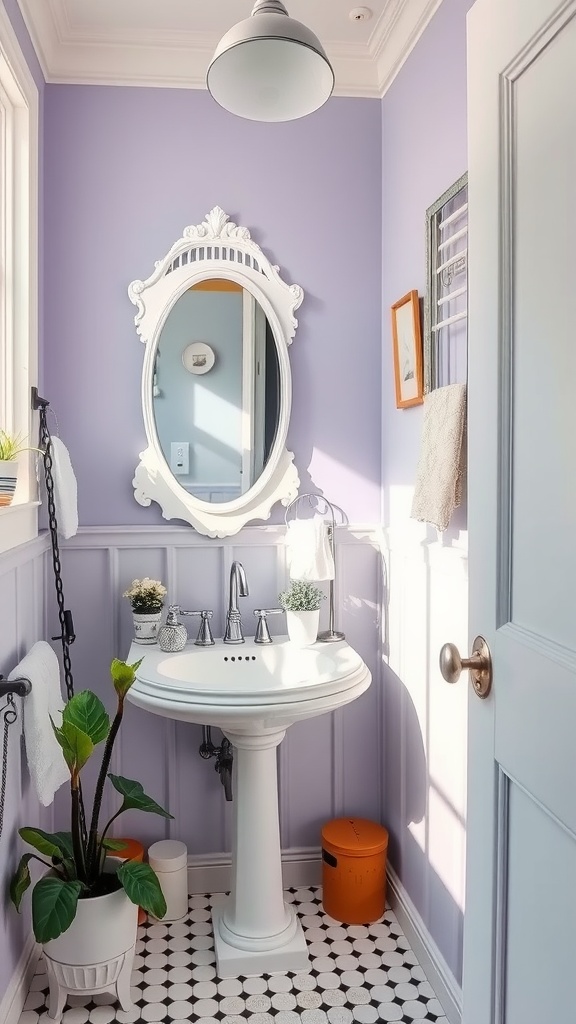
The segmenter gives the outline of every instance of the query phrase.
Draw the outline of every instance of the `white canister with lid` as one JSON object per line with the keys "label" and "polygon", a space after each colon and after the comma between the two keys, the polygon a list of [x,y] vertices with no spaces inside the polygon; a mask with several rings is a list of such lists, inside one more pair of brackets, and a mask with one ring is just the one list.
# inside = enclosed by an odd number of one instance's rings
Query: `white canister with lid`
{"label": "white canister with lid", "polygon": [[162,920],[166,922],[177,921],[187,915],[188,908],[187,848],[183,842],[175,840],[163,840],[152,844],[148,850],[148,862],[157,875],[167,906],[166,914]]}

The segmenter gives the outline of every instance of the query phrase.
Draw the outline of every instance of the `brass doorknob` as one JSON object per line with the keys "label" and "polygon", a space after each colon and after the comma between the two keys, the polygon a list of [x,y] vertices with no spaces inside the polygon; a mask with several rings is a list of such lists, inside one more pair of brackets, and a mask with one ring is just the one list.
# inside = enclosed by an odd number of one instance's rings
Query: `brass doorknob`
{"label": "brass doorknob", "polygon": [[490,692],[492,684],[492,662],[491,655],[488,645],[482,636],[477,636],[474,641],[471,658],[461,658],[458,648],[452,643],[444,644],[440,652],[439,664],[442,676],[449,684],[457,683],[463,669],[469,669],[471,674],[471,681],[476,694],[483,699],[487,697]]}

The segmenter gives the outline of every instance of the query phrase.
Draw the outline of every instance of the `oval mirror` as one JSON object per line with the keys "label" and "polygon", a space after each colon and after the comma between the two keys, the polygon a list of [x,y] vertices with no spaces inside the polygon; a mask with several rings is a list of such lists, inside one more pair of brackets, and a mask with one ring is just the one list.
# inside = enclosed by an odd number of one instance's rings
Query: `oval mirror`
{"label": "oval mirror", "polygon": [[302,300],[302,289],[285,284],[245,229],[233,224],[217,206],[200,226],[189,227],[148,279],[131,283],[128,294],[139,309],[134,320],[146,349],[143,372],[142,398],[148,448],[142,452],[133,483],[137,502],[146,505],[157,500],[166,519],[181,518],[209,536],[228,536],[251,520],[268,518],[275,501],[289,502],[296,495],[299,481],[292,454],[285,447],[291,404],[291,379],[288,351],[297,323],[293,313]]}
{"label": "oval mirror", "polygon": [[172,472],[187,492],[209,503],[235,501],[248,491],[259,479],[270,457],[279,423],[280,403],[280,370],[273,331],[261,305],[247,288],[227,278],[210,278],[193,285],[176,300],[159,334],[152,385],[155,426],[161,451]]}

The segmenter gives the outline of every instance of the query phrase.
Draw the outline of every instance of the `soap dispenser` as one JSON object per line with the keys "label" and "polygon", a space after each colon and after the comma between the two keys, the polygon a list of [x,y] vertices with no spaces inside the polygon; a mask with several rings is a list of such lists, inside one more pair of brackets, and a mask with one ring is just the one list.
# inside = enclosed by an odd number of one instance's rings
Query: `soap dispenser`
{"label": "soap dispenser", "polygon": [[188,636],[186,628],[178,619],[179,605],[170,605],[169,608],[166,623],[158,629],[157,640],[158,645],[162,651],[169,653],[179,652],[184,649]]}

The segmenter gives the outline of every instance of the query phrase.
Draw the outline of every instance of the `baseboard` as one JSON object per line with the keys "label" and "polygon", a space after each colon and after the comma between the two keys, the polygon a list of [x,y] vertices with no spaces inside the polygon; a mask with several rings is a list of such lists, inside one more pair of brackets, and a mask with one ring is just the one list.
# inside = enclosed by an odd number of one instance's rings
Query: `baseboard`
{"label": "baseboard", "polygon": [[[191,894],[222,892],[230,891],[231,854],[206,854],[204,855],[190,855],[188,859],[188,887]],[[283,884],[285,888],[296,887],[317,886],[321,884],[321,857],[319,848],[291,848],[282,852]]]}
{"label": "baseboard", "polygon": [[439,949],[426,928],[421,917],[394,870],[389,865],[387,869],[388,887],[388,899],[402,929],[439,1000],[449,1021],[453,1024],[461,1024],[462,1014],[462,992]]}
{"label": "baseboard", "polygon": [[36,967],[39,954],[39,947],[32,934],[27,941],[10,983],[0,1003],[0,1024],[18,1024]]}

